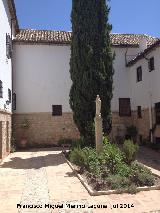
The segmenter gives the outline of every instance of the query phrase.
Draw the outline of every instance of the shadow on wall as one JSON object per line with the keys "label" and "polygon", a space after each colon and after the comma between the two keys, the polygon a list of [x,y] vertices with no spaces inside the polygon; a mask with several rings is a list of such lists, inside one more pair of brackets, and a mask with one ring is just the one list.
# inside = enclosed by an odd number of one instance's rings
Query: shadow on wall
{"label": "shadow on wall", "polygon": [[[66,161],[62,153],[56,153],[54,154],[50,154],[42,156],[39,156],[35,157],[35,156],[28,158],[24,159],[19,157],[16,157],[10,158],[10,161],[6,162],[3,163],[0,167],[1,168],[21,169],[27,170],[28,169],[39,169],[43,167],[56,166],[66,163]],[[33,155],[34,152],[33,151],[31,155]]]}

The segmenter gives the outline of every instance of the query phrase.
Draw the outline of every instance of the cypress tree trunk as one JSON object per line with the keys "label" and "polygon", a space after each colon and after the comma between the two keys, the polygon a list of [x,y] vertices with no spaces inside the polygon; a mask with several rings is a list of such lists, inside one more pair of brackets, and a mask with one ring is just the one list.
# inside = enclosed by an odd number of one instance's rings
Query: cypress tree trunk
{"label": "cypress tree trunk", "polygon": [[72,23],[72,33],[73,31],[71,46],[70,75],[71,73],[72,86],[70,92],[70,105],[73,112],[74,120],[79,130],[81,135],[85,138],[88,143],[94,144],[94,127],[95,105],[95,100],[97,95],[99,94],[102,101],[102,108],[101,112],[103,120],[103,130],[105,134],[109,133],[111,129],[111,104],[112,94],[113,72],[113,57],[111,51],[110,36],[111,26],[108,22],[109,9],[107,5],[105,0],[73,0],[73,5],[71,17]]}

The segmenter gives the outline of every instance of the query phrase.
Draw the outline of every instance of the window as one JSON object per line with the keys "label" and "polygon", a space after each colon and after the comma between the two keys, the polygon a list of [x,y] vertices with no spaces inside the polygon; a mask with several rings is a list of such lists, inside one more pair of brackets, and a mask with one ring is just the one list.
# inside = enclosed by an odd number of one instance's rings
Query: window
{"label": "window", "polygon": [[16,94],[14,93],[13,92],[12,101],[13,99],[12,104],[12,109],[15,110],[16,110]]}
{"label": "window", "polygon": [[141,106],[138,106],[137,109],[137,114],[138,118],[142,118],[142,111]]}
{"label": "window", "polygon": [[0,79],[0,98],[3,98],[3,83]]}
{"label": "window", "polygon": [[143,81],[142,80],[142,67],[141,66],[137,68],[137,82]]}
{"label": "window", "polygon": [[53,105],[52,108],[52,115],[55,116],[62,116],[62,105]]}
{"label": "window", "polygon": [[11,104],[11,91],[12,90],[8,89],[8,100]]}
{"label": "window", "polygon": [[155,112],[156,120],[156,124],[160,124],[160,102],[158,103],[156,103],[155,106]]}
{"label": "window", "polygon": [[131,109],[130,98],[120,98],[119,101],[119,115],[122,116],[131,116]]}
{"label": "window", "polygon": [[154,57],[152,57],[151,59],[150,57],[148,64],[149,62],[149,72],[153,71],[155,69],[154,64]]}
{"label": "window", "polygon": [[12,51],[12,43],[11,38],[9,34],[6,34],[6,55],[8,59],[11,59]]}

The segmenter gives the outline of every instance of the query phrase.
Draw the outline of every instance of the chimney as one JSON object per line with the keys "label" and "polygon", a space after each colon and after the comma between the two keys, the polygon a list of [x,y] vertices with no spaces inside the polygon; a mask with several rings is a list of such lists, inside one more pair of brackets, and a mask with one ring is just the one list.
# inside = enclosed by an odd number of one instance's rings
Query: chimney
{"label": "chimney", "polygon": [[140,52],[143,52],[146,48],[147,50],[147,38],[143,37],[141,39],[140,37],[139,46]]}

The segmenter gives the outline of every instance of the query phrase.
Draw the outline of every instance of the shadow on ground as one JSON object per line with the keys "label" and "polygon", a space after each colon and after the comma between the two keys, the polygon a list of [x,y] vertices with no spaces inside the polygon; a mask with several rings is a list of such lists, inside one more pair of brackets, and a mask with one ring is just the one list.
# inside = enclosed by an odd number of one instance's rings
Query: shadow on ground
{"label": "shadow on ground", "polygon": [[145,165],[153,168],[160,171],[160,153],[159,153],[155,151],[150,149],[151,148],[144,147],[140,147],[139,154],[138,152],[137,160],[141,163],[145,164]]}
{"label": "shadow on ground", "polygon": [[[35,150],[29,150],[28,153],[30,153],[28,158],[28,156],[26,156],[27,150],[24,155],[26,158],[24,157],[23,159],[23,154],[22,153],[22,158],[20,157],[12,157],[6,162],[4,162],[1,166],[0,164],[0,168],[4,168],[19,169],[39,169],[43,167],[56,166],[66,163],[66,161],[62,153],[61,152],[52,154],[43,155],[35,156],[38,151],[38,149],[33,149]],[[42,150],[41,148],[40,152],[45,151],[46,151],[46,149]],[[56,151],[55,149],[54,151]]]}

